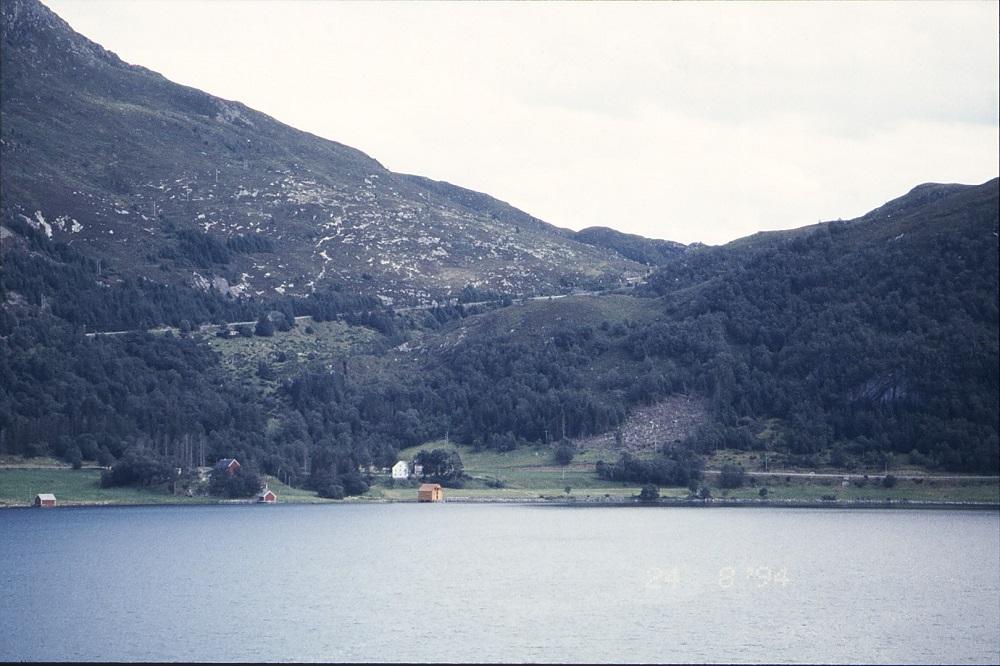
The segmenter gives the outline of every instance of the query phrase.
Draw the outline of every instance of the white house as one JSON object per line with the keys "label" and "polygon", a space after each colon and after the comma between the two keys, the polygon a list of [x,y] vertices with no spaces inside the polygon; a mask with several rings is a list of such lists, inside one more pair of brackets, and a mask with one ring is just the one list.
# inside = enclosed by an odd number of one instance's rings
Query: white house
{"label": "white house", "polygon": [[407,462],[400,460],[392,468],[391,474],[393,479],[407,479],[409,476],[409,466]]}

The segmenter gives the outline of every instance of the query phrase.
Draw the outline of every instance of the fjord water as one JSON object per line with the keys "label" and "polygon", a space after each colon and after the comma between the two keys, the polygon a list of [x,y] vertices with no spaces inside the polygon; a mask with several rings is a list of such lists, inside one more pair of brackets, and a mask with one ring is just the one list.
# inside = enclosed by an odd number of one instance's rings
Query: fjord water
{"label": "fjord water", "polygon": [[433,661],[993,663],[1000,661],[1000,521],[997,512],[769,509],[592,508],[445,504],[433,505],[379,505],[136,507],[1,511],[0,520],[0,660],[221,661]]}

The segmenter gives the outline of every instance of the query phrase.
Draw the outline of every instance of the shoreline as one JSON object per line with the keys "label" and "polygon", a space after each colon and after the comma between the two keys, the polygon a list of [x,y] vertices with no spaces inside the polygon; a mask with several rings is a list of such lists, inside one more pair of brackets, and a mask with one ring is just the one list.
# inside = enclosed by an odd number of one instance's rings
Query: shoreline
{"label": "shoreline", "polygon": [[[295,506],[342,506],[368,504],[480,504],[533,505],[583,508],[589,507],[688,508],[702,509],[719,508],[737,508],[850,509],[951,510],[1000,511],[1000,503],[951,501],[887,500],[814,501],[810,500],[767,500],[714,498],[706,500],[673,499],[667,498],[651,501],[627,498],[601,499],[533,498],[448,498],[439,502],[419,502],[415,499],[360,498],[340,500],[291,502],[278,502],[274,505]],[[215,501],[137,503],[125,502],[78,502],[68,501],[47,509],[74,508],[143,507],[272,506],[252,500],[219,500]],[[0,509],[37,509],[31,505],[0,504]]]}

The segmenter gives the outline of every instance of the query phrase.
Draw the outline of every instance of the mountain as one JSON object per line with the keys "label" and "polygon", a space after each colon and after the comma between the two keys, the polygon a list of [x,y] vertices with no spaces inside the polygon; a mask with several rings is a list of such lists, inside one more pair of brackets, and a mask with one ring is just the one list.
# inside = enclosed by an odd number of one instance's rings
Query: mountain
{"label": "mountain", "polygon": [[614,286],[643,272],[642,266],[607,246],[594,246],[489,196],[423,178],[393,173],[359,150],[291,128],[246,106],[173,83],[156,73],[128,63],[82,36],[36,0],[5,0],[2,4],[2,178],[2,220],[12,244],[14,221],[25,223],[103,263],[105,280],[140,277],[159,282],[211,287],[232,296],[302,295],[335,287],[408,302],[422,302],[458,294],[467,285],[494,293],[526,294],[556,293],[574,287]]}
{"label": "mountain", "polygon": [[[164,460],[165,469],[190,466],[196,450],[209,459],[234,456],[268,473],[334,497],[365,492],[357,467],[394,463],[399,450],[447,437],[463,445],[502,452],[526,446],[553,448],[564,439],[618,447],[610,432],[628,433],[643,424],[644,458],[623,455],[594,470],[609,480],[684,486],[697,478],[701,456],[728,449],[798,467],[832,466],[847,471],[908,464],[929,469],[994,473],[1000,460],[998,314],[998,183],[994,180],[982,185],[957,187],[941,198],[920,202],[904,198],[882,213],[790,231],[759,234],[724,246],[693,248],[658,269],[636,295],[575,296],[519,302],[478,314],[459,307],[382,314],[380,320],[326,321],[316,315],[291,330],[218,338],[212,329],[174,335],[84,336],[59,309],[10,289],[0,317],[0,453],[57,455],[68,460]],[[29,230],[32,251],[50,268],[77,266],[65,246]],[[181,299],[171,302],[174,313],[191,318],[204,304]],[[42,272],[35,278],[63,282],[75,273]],[[647,427],[686,422],[685,428]]]}
{"label": "mountain", "polygon": [[647,238],[633,234],[628,234],[606,227],[591,227],[580,230],[572,236],[576,240],[597,247],[610,249],[634,261],[651,266],[656,266],[669,262],[684,253],[689,247],[678,242]]}
{"label": "mountain", "polygon": [[[679,485],[697,482],[702,458],[723,449],[797,466],[869,470],[896,463],[928,469],[995,473],[1000,459],[1000,334],[998,245],[1000,185],[996,178],[980,185],[924,184],[857,219],[757,234],[715,247],[654,241],[599,228],[575,232],[553,227],[497,199],[446,183],[390,172],[354,149],[299,132],[236,103],[220,100],[128,64],[76,34],[36,1],[4,0],[2,42],[0,349],[0,454],[60,456],[163,470],[190,469],[195,458],[236,457],[261,471],[332,496],[365,492],[359,467],[392,465],[401,449],[442,440],[499,452],[530,446],[539,453],[602,442],[589,456],[622,453],[593,471],[607,480]],[[386,308],[385,299],[438,300],[451,294],[487,304],[424,308]],[[614,286],[643,276],[646,282],[626,292],[563,296],[575,286]],[[514,296],[542,292],[550,297],[479,299],[482,294]]]}
{"label": "mountain", "polygon": [[948,468],[995,472],[1000,458],[1000,420],[996,408],[1000,395],[1000,368],[998,298],[998,247],[1000,182],[996,178],[977,186],[925,184],[855,220],[831,222],[789,231],[760,233],[724,246],[691,251],[648,278],[648,293],[662,299],[663,321],[645,328],[638,337],[641,353],[673,359],[687,355],[703,370],[701,385],[713,402],[713,419],[723,427],[764,427],[773,447],[807,457],[836,450],[837,456],[902,454]]}

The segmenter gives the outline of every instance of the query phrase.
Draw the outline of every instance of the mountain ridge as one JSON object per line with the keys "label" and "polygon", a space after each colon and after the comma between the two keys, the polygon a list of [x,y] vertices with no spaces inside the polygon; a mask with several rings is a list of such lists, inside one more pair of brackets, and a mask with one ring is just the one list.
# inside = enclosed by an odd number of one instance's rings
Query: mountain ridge
{"label": "mountain ridge", "polygon": [[[577,242],[569,233],[483,194],[416,176],[395,174],[359,150],[295,129],[241,104],[174,83],[143,67],[131,65],[77,33],[36,0],[3,3],[3,133],[3,220],[18,218],[103,260],[123,274],[188,285],[224,284],[227,295],[263,297],[344,288],[406,302],[425,302],[457,295],[466,285],[498,293],[529,295],[560,292],[576,287],[616,286],[644,268],[610,249]],[[186,254],[184,233],[204,235],[194,242],[208,246],[248,235],[269,239],[270,252],[214,253],[217,261],[202,261],[209,253]]]}

